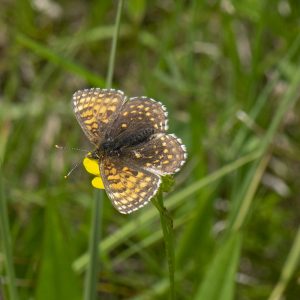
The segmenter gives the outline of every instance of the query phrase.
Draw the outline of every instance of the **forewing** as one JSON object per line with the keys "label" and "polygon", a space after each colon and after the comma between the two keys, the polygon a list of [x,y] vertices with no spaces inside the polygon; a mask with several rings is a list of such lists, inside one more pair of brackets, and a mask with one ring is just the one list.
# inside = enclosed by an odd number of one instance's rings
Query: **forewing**
{"label": "forewing", "polygon": [[129,157],[130,160],[134,160],[136,164],[140,167],[156,174],[161,175],[173,174],[179,171],[185,162],[187,157],[186,149],[181,140],[172,134],[164,134],[160,133],[153,136],[151,140],[146,143],[128,150],[124,155],[125,156]]}
{"label": "forewing", "polygon": [[153,128],[154,133],[164,132],[168,129],[167,120],[167,114],[166,107],[161,103],[156,101],[151,98],[146,97],[142,96],[143,97],[134,97],[129,99],[123,106],[118,117],[115,121],[110,131],[110,136],[117,136],[125,131],[132,132],[145,128]]}
{"label": "forewing", "polygon": [[117,116],[120,111],[125,100],[125,96],[123,92],[118,90],[108,89],[93,88],[89,89],[80,90],[74,93],[72,100],[73,104],[73,109],[75,113],[77,119],[84,132],[90,141],[96,145],[98,145],[102,139],[104,134],[109,126],[111,125]]}
{"label": "forewing", "polygon": [[142,169],[115,157],[104,157],[100,164],[101,175],[107,195],[120,213],[128,214],[146,205],[157,192],[161,182],[161,180],[159,176],[148,171]]}

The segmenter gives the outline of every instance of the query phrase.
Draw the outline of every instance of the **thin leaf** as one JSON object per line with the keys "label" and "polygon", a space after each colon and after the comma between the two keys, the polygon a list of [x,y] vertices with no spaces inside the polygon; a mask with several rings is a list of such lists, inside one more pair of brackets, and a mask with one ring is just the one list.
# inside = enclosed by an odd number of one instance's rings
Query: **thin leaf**
{"label": "thin leaf", "polygon": [[44,241],[41,268],[39,272],[36,293],[36,300],[70,299],[74,300],[81,299],[82,294],[79,282],[79,278],[76,276],[71,268],[72,254],[72,244],[67,234],[66,228],[62,227],[62,222],[57,209],[53,203],[48,203],[46,210],[45,224]]}
{"label": "thin leaf", "polygon": [[234,299],[234,295],[235,279],[240,255],[241,245],[241,237],[240,233],[232,235],[220,248],[216,254],[208,268],[208,271],[193,300],[229,300]]}
{"label": "thin leaf", "polygon": [[33,51],[38,55],[63,68],[70,72],[82,77],[91,84],[98,86],[104,86],[104,80],[100,76],[93,73],[88,70],[82,66],[57,53],[41,44],[40,44],[26,36],[22,34],[17,34],[17,42]]}

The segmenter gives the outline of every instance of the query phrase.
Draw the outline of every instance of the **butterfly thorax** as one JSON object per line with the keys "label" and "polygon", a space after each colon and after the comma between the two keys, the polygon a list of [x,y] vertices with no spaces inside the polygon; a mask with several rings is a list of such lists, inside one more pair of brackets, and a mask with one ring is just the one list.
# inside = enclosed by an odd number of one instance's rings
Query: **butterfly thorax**
{"label": "butterfly thorax", "polygon": [[100,158],[103,156],[118,156],[122,155],[123,151],[128,150],[126,149],[132,148],[141,144],[145,143],[151,139],[151,137],[154,133],[154,129],[148,127],[137,130],[131,131],[129,130],[125,131],[118,136],[114,138],[110,136],[106,137],[106,139],[102,141],[96,150],[92,153],[91,158]]}

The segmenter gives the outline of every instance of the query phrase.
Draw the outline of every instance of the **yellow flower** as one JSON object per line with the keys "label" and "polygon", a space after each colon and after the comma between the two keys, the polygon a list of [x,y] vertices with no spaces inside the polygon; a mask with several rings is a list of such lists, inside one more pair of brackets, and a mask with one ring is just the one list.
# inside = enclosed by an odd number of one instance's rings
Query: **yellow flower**
{"label": "yellow flower", "polygon": [[104,187],[100,172],[99,167],[98,161],[87,157],[85,157],[83,161],[83,164],[87,172],[92,174],[95,175],[96,175],[91,182],[93,187],[100,189],[104,189]]}

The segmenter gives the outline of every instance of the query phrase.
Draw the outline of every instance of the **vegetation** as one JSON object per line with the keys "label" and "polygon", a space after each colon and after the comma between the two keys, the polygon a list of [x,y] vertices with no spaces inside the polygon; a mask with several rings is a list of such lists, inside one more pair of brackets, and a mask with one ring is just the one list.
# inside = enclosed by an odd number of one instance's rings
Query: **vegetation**
{"label": "vegetation", "polygon": [[[105,196],[101,201],[101,227],[99,252],[100,270],[97,280],[98,299],[166,299],[172,295],[169,285],[174,274],[176,299],[210,300],[299,299],[300,213],[299,197],[300,193],[300,107],[298,103],[300,87],[300,8],[297,0],[216,1],[124,0],[112,85],[130,96],[147,95],[164,103],[168,107],[170,131],[181,137],[188,149],[189,158],[181,172],[176,177],[172,191],[132,215],[120,215]],[[81,166],[66,181],[63,176],[84,156],[81,152],[55,149],[54,144],[91,149],[73,114],[70,102],[73,91],[88,87],[106,87],[107,78],[118,1],[27,1],[2,1],[0,16],[0,177],[0,299],[34,299],[39,300],[82,299],[84,292],[84,275],[89,261],[88,246],[91,233],[91,217],[95,199],[90,177]],[[175,255],[174,273],[169,277],[168,261]],[[164,235],[169,229],[173,219],[174,234]],[[162,201],[168,212],[161,210]]]}

